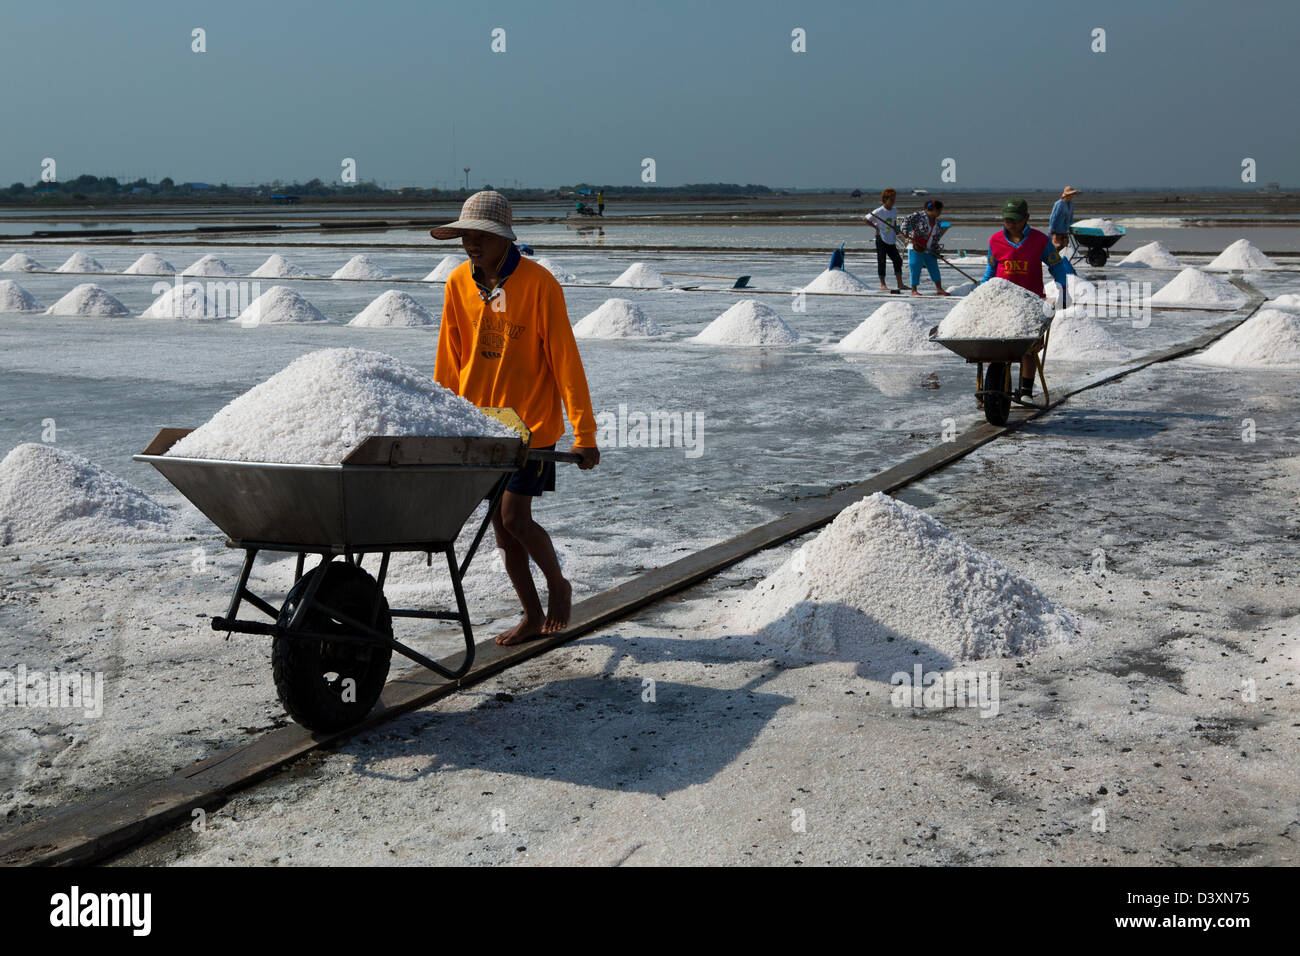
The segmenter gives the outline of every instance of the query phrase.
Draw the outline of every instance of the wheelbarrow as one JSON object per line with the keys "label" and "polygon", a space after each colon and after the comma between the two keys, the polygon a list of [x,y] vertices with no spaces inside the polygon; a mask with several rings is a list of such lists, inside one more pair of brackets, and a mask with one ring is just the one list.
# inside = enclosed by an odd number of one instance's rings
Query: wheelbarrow
{"label": "wheelbarrow", "polygon": [[1085,258],[1089,265],[1098,268],[1104,266],[1109,259],[1109,250],[1126,234],[1126,227],[1116,226],[1119,231],[1118,235],[1105,235],[1101,229],[1092,227],[1071,227],[1070,233],[1073,251],[1069,261],[1073,263]]}
{"label": "wheelbarrow", "polygon": [[[463,587],[464,576],[500,504],[510,474],[530,460],[579,462],[580,454],[529,449],[530,431],[511,409],[483,409],[516,430],[516,436],[466,438],[369,436],[336,465],[268,463],[173,457],[164,453],[191,429],[163,428],[135,460],[150,463],[227,536],[227,545],[246,553],[226,614],[211,618],[212,630],[271,636],[273,676],[279,698],[291,717],[309,730],[327,732],[351,726],[367,715],[383,691],[393,650],[452,681],[462,678],[473,666],[475,645]],[[455,609],[391,608],[383,592],[392,553],[420,552],[444,554],[455,599]],[[457,667],[444,667],[393,636],[394,617],[459,622],[465,649]],[[295,582],[279,606],[253,592],[248,581],[259,553],[296,553]],[[481,502],[488,504],[465,555],[458,561],[454,543]],[[246,604],[270,620],[240,618]],[[363,558],[378,555],[378,569],[363,569]],[[307,570],[308,555],[320,558]]]}
{"label": "wheelbarrow", "polygon": [[[1049,321],[1038,336],[1018,338],[989,338],[943,339],[937,337],[938,327],[931,329],[929,338],[965,359],[968,364],[977,364],[976,397],[977,406],[983,409],[988,423],[997,426],[1006,425],[1012,403],[1027,407],[1044,409],[1050,402],[1044,371],[1045,357],[1050,325]],[[1039,404],[1017,397],[1013,391],[1011,379],[1013,364],[1019,363],[1029,351],[1038,350],[1041,345],[1036,367],[1043,391],[1043,403]]]}

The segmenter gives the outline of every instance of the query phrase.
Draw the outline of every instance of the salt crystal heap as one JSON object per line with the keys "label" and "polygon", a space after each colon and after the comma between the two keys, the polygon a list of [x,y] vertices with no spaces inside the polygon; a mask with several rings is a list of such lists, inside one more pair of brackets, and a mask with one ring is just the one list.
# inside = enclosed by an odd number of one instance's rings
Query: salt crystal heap
{"label": "salt crystal heap", "polygon": [[879,492],[847,508],[827,527],[748,594],[734,623],[765,642],[789,650],[862,662],[877,676],[921,664],[926,670],[942,669],[963,661],[1027,654],[1074,641],[1078,625],[1068,612],[1057,607],[1039,588],[988,555],[959,540],[929,515]]}
{"label": "salt crystal heap", "polygon": [[1276,269],[1280,268],[1276,262],[1266,255],[1247,239],[1243,238],[1232,243],[1204,268],[1208,271],[1231,271],[1254,272]]}
{"label": "salt crystal heap", "polygon": [[34,272],[47,271],[44,265],[24,253],[14,253],[0,265],[0,271],[9,272]]}
{"label": "salt crystal heap", "polygon": [[929,340],[929,330],[934,323],[919,314],[910,302],[892,301],[882,305],[834,347],[836,351],[883,354],[926,354],[946,351],[942,346]]}
{"label": "salt crystal heap", "polygon": [[119,300],[97,285],[90,283],[85,283],[77,286],[46,310],[46,315],[63,316],[113,317],[128,315],[128,310]]}
{"label": "salt crystal heap", "polygon": [[0,313],[33,313],[42,311],[42,308],[34,297],[13,280],[0,280]]}
{"label": "salt crystal heap", "polygon": [[246,327],[253,327],[258,325],[303,323],[328,321],[326,317],[309,302],[292,289],[284,286],[273,286],[247,306],[234,321]]}
{"label": "salt crystal heap", "polygon": [[797,344],[801,341],[800,336],[785,322],[775,310],[753,299],[744,299],[729,308],[691,340],[702,344],[746,346],[784,346]]}
{"label": "salt crystal heap", "polygon": [[1157,307],[1168,306],[1215,309],[1236,309],[1245,303],[1248,297],[1240,290],[1225,280],[1193,268],[1186,268],[1151,297],[1150,304]]}
{"label": "salt crystal heap", "polygon": [[1261,367],[1273,366],[1284,367],[1300,366],[1300,313],[1264,308],[1199,355],[1195,360],[1207,364],[1228,366]]}
{"label": "salt crystal heap", "polygon": [[1166,270],[1180,270],[1184,267],[1182,262],[1176,257],[1158,240],[1139,247],[1130,253],[1116,265],[1120,267],[1131,268],[1144,268]]}
{"label": "salt crystal heap", "polygon": [[1123,234],[1115,223],[1108,219],[1094,218],[1073,222],[1073,227],[1093,229],[1097,229],[1105,236],[1117,236]]}
{"label": "salt crystal heap", "polygon": [[174,444],[166,453],[171,456],[266,462],[339,464],[365,437],[376,436],[512,437],[517,434],[419,371],[384,353],[349,348],[319,350],[302,356],[280,372],[236,398],[203,425]]}
{"label": "salt crystal heap", "polygon": [[375,299],[360,313],[347,324],[351,326],[364,327],[415,327],[435,325],[439,320],[413,297],[407,293],[395,290],[388,290]]}
{"label": "salt crystal heap", "polygon": [[289,261],[282,254],[274,253],[266,261],[250,274],[250,277],[259,278],[312,278],[312,273]]}
{"label": "salt crystal heap", "polygon": [[229,277],[239,275],[236,271],[221,259],[212,254],[207,254],[182,271],[182,275],[191,276]]}
{"label": "salt crystal heap", "polygon": [[546,257],[537,257],[534,261],[539,265],[546,269],[559,281],[563,283],[574,282],[576,279],[576,275],[569,272],[552,260]]}
{"label": "salt crystal heap", "polygon": [[1264,303],[1264,307],[1291,311],[1300,311],[1300,294],[1292,293],[1285,293]]}
{"label": "salt crystal heap", "polygon": [[468,261],[465,257],[446,255],[439,263],[423,280],[427,282],[445,282],[456,268],[461,264]]}
{"label": "salt crystal heap", "polygon": [[827,269],[802,289],[802,292],[828,294],[856,294],[871,291],[871,287],[853,274],[841,269]]}
{"label": "salt crystal heap", "polygon": [[1044,314],[1044,300],[1033,293],[1007,280],[995,277],[983,283],[955,305],[939,325],[937,337],[941,339],[1019,339],[1032,338],[1038,335],[1046,318]]}
{"label": "salt crystal heap", "polygon": [[66,261],[54,271],[62,273],[102,273],[106,271],[102,264],[84,251],[76,251]]}
{"label": "salt crystal heap", "polygon": [[631,300],[611,297],[573,326],[575,338],[600,339],[651,338],[665,335],[664,331]]}
{"label": "salt crystal heap", "polygon": [[213,320],[220,318],[218,301],[213,296],[209,296],[203,284],[198,282],[186,282],[179,286],[173,284],[163,293],[141,314],[141,318],[174,319],[182,319],[198,321]]}
{"label": "salt crystal heap", "polygon": [[330,277],[334,279],[359,280],[371,280],[392,278],[391,274],[368,255],[360,254],[354,256]]}
{"label": "salt crystal heap", "polygon": [[177,270],[169,261],[154,253],[145,253],[124,270],[123,274],[134,275],[175,275]]}
{"label": "salt crystal heap", "polygon": [[630,266],[617,278],[609,284],[613,287],[651,288],[662,288],[672,285],[665,277],[655,270],[642,262],[635,262]]}
{"label": "salt crystal heap", "polygon": [[1080,310],[1070,310],[1057,314],[1054,318],[1048,339],[1047,358],[1059,361],[1095,362],[1117,362],[1129,360],[1136,353],[1118,342],[1100,323]]}

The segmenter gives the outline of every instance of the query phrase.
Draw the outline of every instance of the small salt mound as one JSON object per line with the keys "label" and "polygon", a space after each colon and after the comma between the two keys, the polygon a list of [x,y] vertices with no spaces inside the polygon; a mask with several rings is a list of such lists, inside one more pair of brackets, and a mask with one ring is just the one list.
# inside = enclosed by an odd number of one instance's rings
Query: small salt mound
{"label": "small salt mound", "polygon": [[277,253],[271,255],[266,261],[250,274],[250,277],[261,278],[307,278],[312,277],[312,273],[288,261],[282,254]]}
{"label": "small salt mound", "polygon": [[[1068,289],[1068,300],[1071,305],[1077,301],[1090,302],[1096,300],[1098,291],[1094,283],[1074,273],[1069,273],[1067,277]],[[1058,304],[1060,300],[1060,285],[1048,276],[1045,277],[1046,300]]]}
{"label": "small salt mound", "polygon": [[445,282],[456,268],[461,264],[468,261],[465,257],[446,255],[439,263],[423,280],[427,282]]}
{"label": "small salt mound", "polygon": [[902,301],[883,304],[834,347],[836,351],[887,354],[921,354],[946,351],[943,347],[929,340],[928,335],[933,322],[917,313],[911,303]]}
{"label": "small salt mound", "polygon": [[801,341],[800,336],[771,308],[753,299],[747,299],[739,301],[719,316],[701,332],[691,340],[703,344],[749,346],[780,346],[796,344]]}
{"label": "small salt mound", "polygon": [[182,275],[189,276],[220,276],[225,277],[234,276],[238,274],[235,270],[222,260],[213,254],[207,254],[182,271]]}
{"label": "small salt mound", "polygon": [[853,274],[841,269],[827,269],[801,290],[808,293],[824,293],[847,294],[867,292],[871,292],[871,287]]}
{"label": "small salt mound", "polygon": [[664,331],[655,323],[631,300],[612,297],[575,324],[573,330],[575,337],[593,339],[649,338],[665,335]]}
{"label": "small salt mound", "polygon": [[439,320],[413,297],[407,293],[395,290],[388,290],[375,299],[360,313],[347,324],[351,326],[366,327],[414,327],[435,325]]}
{"label": "small salt mound", "polygon": [[1104,361],[1126,361],[1134,356],[1134,351],[1120,344],[1100,323],[1085,314],[1070,312],[1060,312],[1054,317],[1050,332],[1047,353],[1048,358],[1059,361],[1097,362]]}
{"label": "small salt mound", "polygon": [[1120,267],[1171,270],[1180,270],[1184,267],[1181,261],[1168,250],[1164,244],[1158,241],[1153,241],[1137,248],[1116,265]]}
{"label": "small salt mound", "polygon": [[1094,229],[1098,229],[1106,236],[1116,236],[1122,234],[1114,222],[1108,219],[1095,218],[1074,222],[1073,227]]}
{"label": "small salt mound", "polygon": [[209,296],[202,283],[194,282],[186,282],[180,287],[173,285],[163,293],[141,314],[141,318],[203,320],[214,320],[220,317],[218,304],[214,298]]}
{"label": "small salt mound", "polygon": [[1150,301],[1153,306],[1176,306],[1236,309],[1247,301],[1247,296],[1234,286],[1222,279],[1190,267],[1185,269],[1152,296]]}
{"label": "small salt mound", "polygon": [[334,273],[330,278],[337,279],[367,280],[392,278],[391,274],[370,257],[364,254],[359,254],[354,256]]}
{"label": "small salt mound", "polygon": [[1035,294],[1007,280],[995,277],[985,282],[955,305],[939,325],[938,338],[945,339],[1016,338],[1030,338],[1038,334],[1045,320],[1044,301]]}
{"label": "small salt mound", "polygon": [[1197,361],[1207,364],[1229,366],[1300,366],[1300,314],[1276,309],[1263,309],[1229,333],[1198,357]]}
{"label": "small salt mound", "polygon": [[0,544],[7,545],[17,542],[58,543],[81,541],[109,542],[163,540],[175,537],[169,511],[140,490],[84,458],[44,444],[28,443],[16,446],[0,463]]}
{"label": "small salt mound", "polygon": [[968,281],[946,290],[952,296],[956,296],[960,297],[968,295],[978,287],[976,282]]}
{"label": "small salt mound", "polygon": [[20,253],[14,253],[0,266],[0,271],[11,272],[24,272],[47,271],[44,265],[26,254]]}
{"label": "small salt mound", "polygon": [[736,615],[736,625],[779,647],[816,655],[831,655],[872,665],[874,674],[896,668],[910,672],[915,662],[930,669],[964,661],[1025,654],[1074,641],[1078,625],[1070,613],[1055,606],[1040,589],[990,556],[956,538],[928,514],[878,492],[850,507],[749,593]]}
{"label": "small salt mound", "polygon": [[124,270],[123,274],[136,275],[174,275],[177,270],[169,261],[154,253],[147,253],[142,255],[134,262]]}
{"label": "small salt mound", "polygon": [[300,295],[290,288],[282,286],[273,286],[248,305],[234,321],[248,327],[267,324],[276,324],[322,322],[328,321],[324,315]]}
{"label": "small salt mound", "polygon": [[660,273],[642,262],[635,262],[630,266],[617,278],[609,284],[613,287],[654,288],[662,288],[672,285]]}
{"label": "small salt mound", "polygon": [[42,308],[34,297],[13,280],[0,280],[0,313],[23,313],[40,312]]}
{"label": "small salt mound", "polygon": [[283,370],[232,401],[205,424],[174,444],[166,454],[183,457],[271,462],[337,464],[364,439],[372,435],[465,437],[470,436],[512,437],[516,433],[417,370],[384,353],[349,348],[319,350],[300,357]]}
{"label": "small salt mound", "polygon": [[86,283],[77,286],[61,298],[46,311],[46,315],[65,316],[92,316],[99,317],[128,315],[128,310],[119,300],[95,284]]}
{"label": "small salt mound", "polygon": [[1229,245],[1211,262],[1204,269],[1211,271],[1258,271],[1278,269],[1278,264],[1266,255],[1247,239],[1242,238]]}
{"label": "small salt mound", "polygon": [[84,251],[78,251],[73,254],[61,265],[55,271],[62,273],[101,273],[106,271],[102,264]]}
{"label": "small salt mound", "polygon": [[537,257],[534,261],[539,265],[548,270],[559,282],[572,282],[576,280],[576,276],[572,273],[568,272],[552,260],[546,257]]}
{"label": "small salt mound", "polygon": [[1291,311],[1300,311],[1300,294],[1290,293],[1286,293],[1264,303],[1264,307]]}

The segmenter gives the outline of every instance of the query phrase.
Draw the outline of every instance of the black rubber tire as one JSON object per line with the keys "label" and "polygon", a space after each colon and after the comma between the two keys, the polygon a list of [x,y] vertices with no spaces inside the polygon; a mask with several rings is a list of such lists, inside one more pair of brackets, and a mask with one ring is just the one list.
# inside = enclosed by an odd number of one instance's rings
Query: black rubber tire
{"label": "black rubber tire", "polygon": [[[291,718],[311,731],[330,732],[356,724],[368,714],[380,696],[387,679],[392,652],[390,647],[310,639],[284,634],[274,637],[272,649],[273,675],[279,698]],[[324,567],[325,578],[317,592],[317,600],[341,613],[361,621],[368,621],[378,586],[373,577],[359,567],[335,560]],[[281,609],[278,623],[285,628],[314,576],[322,572],[318,569],[306,573],[294,586]],[[299,627],[316,632],[347,634],[347,630],[319,611],[307,611]],[[386,598],[379,596],[380,608],[375,628],[392,637],[392,620]],[[347,679],[353,681],[355,701],[344,700]]]}
{"label": "black rubber tire", "polygon": [[1107,249],[1101,248],[1092,248],[1087,252],[1086,259],[1089,265],[1095,267],[1099,268],[1104,266],[1108,260],[1109,254]]}
{"label": "black rubber tire", "polygon": [[[990,363],[986,368],[983,380],[985,392],[983,396],[983,405],[987,421],[991,424],[997,426],[1005,425],[1009,416],[1011,401],[1009,394],[1002,391],[1006,386],[1008,367],[1006,363]],[[1001,394],[991,394],[993,388],[997,389]]]}

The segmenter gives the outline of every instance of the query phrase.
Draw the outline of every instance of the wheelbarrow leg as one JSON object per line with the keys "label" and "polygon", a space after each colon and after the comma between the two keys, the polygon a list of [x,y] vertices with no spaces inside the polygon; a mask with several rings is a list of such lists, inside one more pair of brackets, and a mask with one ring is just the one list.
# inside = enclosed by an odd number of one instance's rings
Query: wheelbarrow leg
{"label": "wheelbarrow leg", "polygon": [[[462,566],[458,566],[454,551],[454,545],[447,545],[446,555],[456,601],[458,618],[462,626],[465,645],[465,656],[461,665],[452,676],[459,678],[469,671],[473,664],[475,655],[475,646],[472,629],[472,625],[462,586]],[[467,566],[472,553],[464,560]]]}

